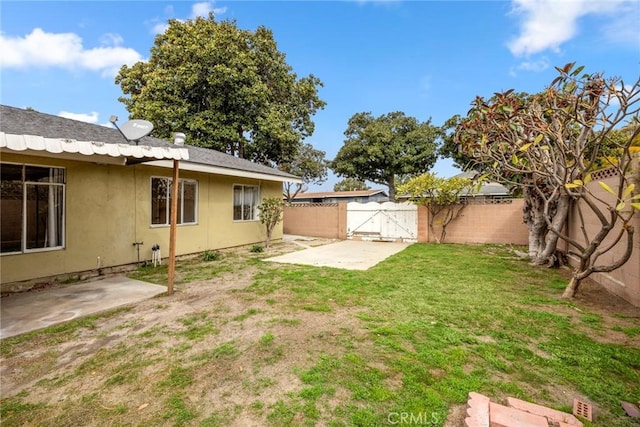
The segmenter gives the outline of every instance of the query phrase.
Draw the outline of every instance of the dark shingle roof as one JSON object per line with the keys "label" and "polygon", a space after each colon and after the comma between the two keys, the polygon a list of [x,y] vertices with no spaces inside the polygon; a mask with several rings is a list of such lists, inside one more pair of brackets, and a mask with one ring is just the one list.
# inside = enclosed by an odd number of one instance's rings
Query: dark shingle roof
{"label": "dark shingle roof", "polygon": [[[35,135],[47,138],[73,139],[79,141],[92,141],[110,144],[121,144],[126,142],[117,129],[99,125],[87,123],[31,110],[26,110],[8,106],[0,105],[0,131],[8,134],[27,135]],[[232,156],[215,150],[185,145],[189,152],[189,160],[185,162],[218,167],[234,170],[264,174],[285,178],[300,179],[295,176],[270,167]],[[158,147],[175,147],[175,145],[161,139],[148,136],[140,139],[140,144]]]}

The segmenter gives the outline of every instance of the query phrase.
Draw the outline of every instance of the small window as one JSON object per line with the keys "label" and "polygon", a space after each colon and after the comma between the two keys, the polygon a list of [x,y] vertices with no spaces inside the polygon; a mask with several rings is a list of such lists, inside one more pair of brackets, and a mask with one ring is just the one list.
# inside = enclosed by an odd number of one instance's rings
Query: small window
{"label": "small window", "polygon": [[65,170],[60,168],[13,164],[3,164],[0,169],[1,179],[1,204],[0,229],[1,253],[10,253],[23,252],[46,249],[59,249],[64,247],[64,226]]}
{"label": "small window", "polygon": [[257,220],[257,208],[259,201],[259,186],[234,185],[233,190],[233,221],[250,221]]}
{"label": "small window", "polygon": [[[171,196],[172,190],[172,179],[161,177],[151,177],[151,225],[170,225]],[[179,180],[177,206],[178,204],[177,217],[177,224],[193,224],[197,223],[197,180]]]}

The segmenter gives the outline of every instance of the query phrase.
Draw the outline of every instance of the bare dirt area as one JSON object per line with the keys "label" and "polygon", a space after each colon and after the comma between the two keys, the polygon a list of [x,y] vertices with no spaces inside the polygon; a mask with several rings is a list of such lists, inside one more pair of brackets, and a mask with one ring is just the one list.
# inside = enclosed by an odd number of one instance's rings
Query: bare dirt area
{"label": "bare dirt area", "polygon": [[[79,404],[95,406],[105,412],[125,411],[124,407],[135,408],[137,423],[145,419],[145,414],[161,413],[171,396],[164,395],[163,386],[172,393],[184,386],[185,393],[177,397],[198,412],[200,418],[223,421],[225,425],[250,426],[265,425],[264,410],[300,386],[299,372],[309,368],[323,354],[331,354],[336,341],[347,335],[351,337],[365,334],[354,309],[335,306],[328,312],[295,309],[285,303],[291,296],[271,292],[267,298],[248,291],[259,268],[250,266],[206,280],[200,280],[181,285],[173,296],[160,296],[95,320],[90,327],[80,328],[73,334],[37,334],[30,340],[22,342],[1,359],[2,399],[20,395],[26,404],[52,406],[47,419],[39,419],[38,423],[48,424],[48,420],[61,419],[67,425],[101,425],[100,419],[83,419],[83,411],[68,409]],[[269,255],[302,249],[299,245],[289,242],[277,246]],[[315,240],[304,243],[317,246],[326,242]],[[159,421],[152,417],[147,420],[152,424]]]}

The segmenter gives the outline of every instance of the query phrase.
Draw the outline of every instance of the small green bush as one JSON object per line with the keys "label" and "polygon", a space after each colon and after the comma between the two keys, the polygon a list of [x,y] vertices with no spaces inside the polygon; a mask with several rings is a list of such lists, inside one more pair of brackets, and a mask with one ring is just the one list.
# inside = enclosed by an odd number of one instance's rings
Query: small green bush
{"label": "small green bush", "polygon": [[263,246],[259,245],[254,245],[250,248],[250,252],[255,253],[262,253],[264,250]]}
{"label": "small green bush", "polygon": [[221,258],[221,254],[218,252],[209,250],[204,252],[202,256],[202,260],[206,262],[219,260]]}

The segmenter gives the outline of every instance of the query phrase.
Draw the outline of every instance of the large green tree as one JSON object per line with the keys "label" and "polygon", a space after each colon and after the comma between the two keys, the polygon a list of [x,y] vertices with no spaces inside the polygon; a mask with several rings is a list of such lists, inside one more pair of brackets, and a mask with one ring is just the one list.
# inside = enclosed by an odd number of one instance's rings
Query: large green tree
{"label": "large green tree", "polygon": [[186,133],[190,144],[214,149],[268,164],[278,164],[292,159],[298,151],[303,140],[314,132],[313,115],[326,104],[318,96],[318,89],[323,83],[313,75],[299,78],[285,60],[285,54],[279,51],[271,31],[263,26],[258,27],[255,32],[239,29],[235,21],[216,21],[211,13],[208,18],[198,18],[186,21],[170,20],[168,30],[156,37],[149,60],[122,67],[115,80],[126,96],[120,97],[132,117],[149,120],[154,123],[156,137],[170,138],[172,133],[178,131]]}
{"label": "large green tree", "polygon": [[305,185],[312,184],[323,184],[327,178],[327,161],[325,157],[326,153],[324,151],[315,149],[310,143],[304,143],[297,154],[291,162],[285,162],[280,165],[280,169],[291,174],[298,176],[303,180],[302,184],[287,182],[284,183],[283,193],[288,203],[291,203],[297,194],[302,190]]}
{"label": "large green tree", "polygon": [[358,179],[388,186],[390,200],[395,200],[397,177],[413,176],[427,171],[434,166],[437,156],[437,141],[441,134],[441,128],[431,125],[430,120],[421,123],[415,118],[406,116],[403,112],[392,112],[375,118],[370,112],[356,113],[350,118],[347,129],[344,133],[346,137],[344,144],[329,166],[340,176]]}
{"label": "large green tree", "polygon": [[346,178],[339,181],[334,185],[333,190],[334,192],[347,191],[357,191],[368,190],[371,188],[364,181],[353,178]]}

